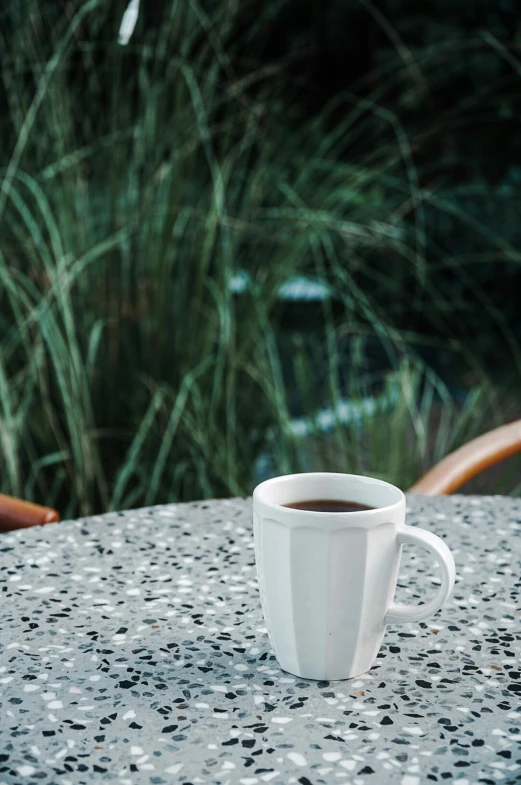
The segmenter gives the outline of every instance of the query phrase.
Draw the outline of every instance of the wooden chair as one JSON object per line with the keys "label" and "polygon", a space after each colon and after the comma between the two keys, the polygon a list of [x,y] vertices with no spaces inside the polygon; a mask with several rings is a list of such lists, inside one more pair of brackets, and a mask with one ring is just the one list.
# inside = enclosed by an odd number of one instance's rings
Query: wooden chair
{"label": "wooden chair", "polygon": [[12,497],[0,494],[0,532],[12,531],[13,530],[51,523],[60,522],[60,516],[55,510],[29,502],[20,500]]}
{"label": "wooden chair", "polygon": [[521,419],[488,432],[471,441],[447,456],[428,472],[414,485],[408,490],[412,493],[432,495],[439,494],[451,494],[466,482],[482,471],[521,451]]}

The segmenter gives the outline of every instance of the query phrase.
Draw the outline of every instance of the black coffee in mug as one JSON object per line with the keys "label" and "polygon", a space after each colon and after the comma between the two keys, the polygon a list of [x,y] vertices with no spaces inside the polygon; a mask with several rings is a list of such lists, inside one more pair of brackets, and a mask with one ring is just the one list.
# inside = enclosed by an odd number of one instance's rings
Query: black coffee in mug
{"label": "black coffee in mug", "polygon": [[314,512],[328,512],[335,513],[358,512],[371,510],[375,508],[357,502],[345,500],[317,499],[288,503],[281,506],[293,509]]}

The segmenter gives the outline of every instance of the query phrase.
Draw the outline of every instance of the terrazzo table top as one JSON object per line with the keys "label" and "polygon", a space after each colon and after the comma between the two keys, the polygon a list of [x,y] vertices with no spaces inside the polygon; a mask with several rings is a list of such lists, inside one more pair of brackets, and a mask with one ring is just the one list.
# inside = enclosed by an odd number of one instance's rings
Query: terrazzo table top
{"label": "terrazzo table top", "polygon": [[[521,501],[495,497],[410,497],[408,521],[442,535],[454,552],[459,577],[450,603],[431,622],[389,628],[376,664],[368,674],[355,680],[331,683],[300,680],[280,671],[270,648],[261,614],[254,567],[250,499],[160,507],[97,517],[0,536],[0,784],[74,785],[109,782],[131,785],[186,783],[380,784],[421,785],[429,782],[486,783],[521,783],[521,605]],[[403,560],[397,599],[419,600],[434,592],[438,570],[420,549],[410,549]]]}

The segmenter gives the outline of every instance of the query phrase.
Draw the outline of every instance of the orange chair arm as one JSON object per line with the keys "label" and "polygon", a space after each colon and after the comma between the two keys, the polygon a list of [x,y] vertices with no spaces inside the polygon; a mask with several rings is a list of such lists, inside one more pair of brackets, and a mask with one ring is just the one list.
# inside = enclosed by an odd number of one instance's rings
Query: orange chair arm
{"label": "orange chair arm", "polygon": [[60,522],[60,517],[55,510],[29,502],[20,500],[12,497],[0,494],[0,531],[8,531],[56,522]]}
{"label": "orange chair arm", "polygon": [[466,482],[482,471],[511,456],[521,451],[521,419],[495,429],[471,441],[447,456],[410,488],[410,492],[430,495],[441,494],[451,494]]}

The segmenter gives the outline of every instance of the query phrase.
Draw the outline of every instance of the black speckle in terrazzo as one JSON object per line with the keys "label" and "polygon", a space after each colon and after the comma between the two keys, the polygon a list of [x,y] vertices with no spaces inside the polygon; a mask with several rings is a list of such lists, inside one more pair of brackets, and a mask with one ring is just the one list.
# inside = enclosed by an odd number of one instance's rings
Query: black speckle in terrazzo
{"label": "black speckle in terrazzo", "polygon": [[[508,785],[521,782],[521,636],[520,621],[521,501],[493,497],[410,497],[408,522],[425,526],[446,539],[455,556],[459,577],[449,604],[428,623],[389,628],[374,668],[362,677],[345,682],[309,682],[281,672],[271,650],[261,614],[254,566],[250,500],[235,500],[162,507],[102,516],[0,536],[0,784],[89,785],[103,781],[130,785],[211,784],[328,785],[334,781],[351,785],[421,785],[425,782]],[[403,556],[397,600],[417,602],[428,598],[439,583],[438,569],[420,549],[406,549]]]}

